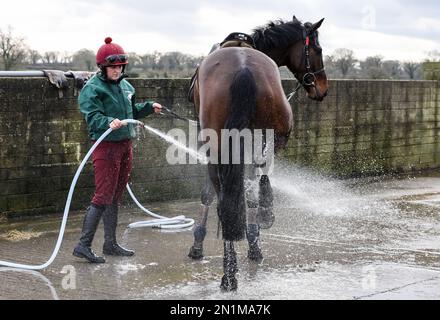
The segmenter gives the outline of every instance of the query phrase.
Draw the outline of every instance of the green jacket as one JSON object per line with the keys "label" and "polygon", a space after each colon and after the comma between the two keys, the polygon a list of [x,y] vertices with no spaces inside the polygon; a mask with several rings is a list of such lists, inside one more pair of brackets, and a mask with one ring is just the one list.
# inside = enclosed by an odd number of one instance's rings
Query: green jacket
{"label": "green jacket", "polygon": [[[116,118],[120,120],[129,119],[139,119],[153,113],[153,101],[148,101],[141,103],[135,103],[135,91],[132,85],[124,79],[118,84],[105,81],[99,72],[89,80],[81,91],[78,99],[80,110],[84,115],[88,128],[91,140],[96,140],[109,128],[109,124]],[[135,137],[135,132],[133,123],[113,131],[104,139],[108,141],[118,141]]]}

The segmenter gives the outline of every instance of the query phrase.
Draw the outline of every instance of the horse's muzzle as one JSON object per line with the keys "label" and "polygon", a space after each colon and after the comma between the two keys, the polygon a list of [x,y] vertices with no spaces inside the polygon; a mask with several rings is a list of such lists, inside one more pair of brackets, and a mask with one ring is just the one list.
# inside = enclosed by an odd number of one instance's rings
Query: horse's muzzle
{"label": "horse's muzzle", "polygon": [[321,93],[317,87],[314,87],[312,91],[313,92],[307,92],[307,96],[311,99],[315,101],[317,101],[321,102],[326,97],[328,93],[328,89],[323,93]]}

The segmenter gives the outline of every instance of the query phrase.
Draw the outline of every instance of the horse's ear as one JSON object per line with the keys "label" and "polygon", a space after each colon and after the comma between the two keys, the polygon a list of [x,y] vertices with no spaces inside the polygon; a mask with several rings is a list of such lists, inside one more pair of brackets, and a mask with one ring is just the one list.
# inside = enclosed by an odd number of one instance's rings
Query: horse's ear
{"label": "horse's ear", "polygon": [[309,30],[308,28],[308,35],[310,35],[314,33],[322,24],[325,18],[322,19],[316,23],[311,26]]}
{"label": "horse's ear", "polygon": [[292,21],[296,21],[297,19],[295,15],[293,15]]}

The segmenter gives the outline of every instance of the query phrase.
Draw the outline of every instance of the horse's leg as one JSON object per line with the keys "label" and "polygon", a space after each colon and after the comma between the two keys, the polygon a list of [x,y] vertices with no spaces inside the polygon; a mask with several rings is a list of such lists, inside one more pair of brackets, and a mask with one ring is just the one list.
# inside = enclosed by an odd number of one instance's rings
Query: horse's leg
{"label": "horse's leg", "polygon": [[224,256],[223,260],[224,274],[222,278],[221,285],[221,289],[224,291],[233,291],[237,290],[238,284],[235,275],[237,272],[237,263],[236,254],[233,241],[224,241]]}
{"label": "horse's leg", "polygon": [[260,229],[257,218],[258,212],[259,199],[258,190],[258,177],[256,173],[256,166],[250,166],[248,173],[248,178],[246,181],[246,188],[247,212],[247,227],[246,234],[248,242],[249,247],[248,254],[248,258],[254,261],[259,262],[264,258],[261,251],[259,238],[260,234]]}
{"label": "horse's leg", "polygon": [[194,231],[194,243],[190,250],[188,256],[193,259],[197,260],[203,258],[203,242],[206,235],[206,227],[209,210],[212,203],[214,199],[216,193],[216,189],[212,181],[218,184],[216,177],[216,169],[214,165],[208,165],[208,172],[206,181],[201,196],[201,207],[199,213],[199,220]]}
{"label": "horse's leg", "polygon": [[259,203],[257,217],[257,221],[259,226],[263,229],[269,229],[273,224],[275,220],[275,217],[273,213],[273,194],[272,189],[268,175],[261,175],[259,182]]}
{"label": "horse's leg", "polygon": [[[269,229],[273,225],[275,218],[273,214],[273,193],[268,174],[268,171],[273,164],[273,159],[274,155],[268,154],[274,152],[280,148],[280,139],[275,138],[275,141],[267,141],[267,136],[264,137],[265,143],[264,148],[262,154],[262,156],[266,158],[266,162],[261,166],[262,172],[259,177],[259,194],[258,196],[259,200],[257,218],[257,222],[261,229]],[[273,148],[270,147],[273,145]]]}

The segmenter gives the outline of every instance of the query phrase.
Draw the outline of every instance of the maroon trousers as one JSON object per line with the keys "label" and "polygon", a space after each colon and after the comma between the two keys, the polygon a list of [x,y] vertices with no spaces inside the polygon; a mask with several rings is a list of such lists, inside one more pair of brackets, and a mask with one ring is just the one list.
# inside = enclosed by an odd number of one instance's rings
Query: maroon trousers
{"label": "maroon trousers", "polygon": [[102,141],[98,147],[94,151],[92,155],[96,189],[92,201],[93,204],[100,207],[107,205],[115,204],[118,205],[121,200],[123,192],[128,182],[132,167],[133,154],[132,149],[132,141],[128,139],[127,140],[117,141]]}

